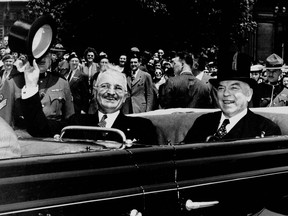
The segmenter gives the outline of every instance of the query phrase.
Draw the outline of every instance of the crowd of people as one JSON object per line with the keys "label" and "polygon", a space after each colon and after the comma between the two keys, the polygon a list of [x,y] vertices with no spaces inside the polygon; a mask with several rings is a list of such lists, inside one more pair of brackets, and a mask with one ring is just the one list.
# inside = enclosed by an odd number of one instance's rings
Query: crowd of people
{"label": "crowd of people", "polygon": [[[247,137],[255,137],[254,133],[245,133],[240,136],[238,131],[241,121],[246,121],[241,126],[248,124],[253,118],[260,130],[247,130],[259,133],[264,131],[266,135],[278,135],[282,132],[270,121],[251,114],[250,107],[288,106],[288,77],[285,73],[285,65],[283,59],[275,53],[267,57],[264,63],[253,64],[250,57],[239,52],[218,57],[219,62],[212,62],[205,53],[194,53],[185,51],[175,52],[169,51],[169,56],[163,49],[159,49],[155,52],[141,51],[136,47],[130,48],[127,53],[121,53],[117,61],[113,62],[107,53],[102,51],[98,53],[95,48],[89,47],[81,54],[65,49],[62,44],[56,44],[40,59],[29,64],[27,55],[9,49],[8,37],[1,45],[0,76],[1,80],[0,85],[1,98],[0,105],[0,116],[15,129],[27,130],[31,136],[52,136],[60,131],[64,126],[74,124],[96,126],[105,114],[105,125],[122,129],[131,140],[156,142],[141,135],[139,125],[149,130],[149,138],[154,137],[152,124],[141,119],[130,119],[126,114],[142,113],[160,109],[179,108],[220,108],[221,112],[206,118],[215,120],[214,127],[202,134],[197,134],[198,128],[207,127],[202,123],[208,121],[205,117],[199,118],[189,132],[183,143],[190,142],[205,141],[221,125],[225,118],[230,118],[229,132],[237,129],[237,133],[231,133],[225,138],[233,138],[233,136]],[[75,137],[75,133],[70,135]]]}

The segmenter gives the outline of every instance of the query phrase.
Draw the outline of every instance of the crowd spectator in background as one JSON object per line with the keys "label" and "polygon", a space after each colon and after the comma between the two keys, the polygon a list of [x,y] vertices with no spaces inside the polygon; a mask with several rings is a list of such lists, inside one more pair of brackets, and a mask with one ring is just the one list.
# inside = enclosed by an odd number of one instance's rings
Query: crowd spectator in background
{"label": "crowd spectator in background", "polygon": [[250,74],[251,78],[255,80],[257,83],[261,83],[263,81],[261,77],[262,73],[263,73],[264,65],[258,64],[254,64],[256,65],[252,65],[250,68]]}
{"label": "crowd spectator in background", "polygon": [[282,82],[281,81],[282,70],[284,67],[284,63],[283,59],[279,56],[274,53],[272,54],[266,58],[265,66],[265,70],[267,74],[267,81],[263,82],[258,85],[258,96],[260,100],[259,102],[259,106],[262,107],[286,106],[288,105],[288,89],[284,87]]}
{"label": "crowd spectator in background", "polygon": [[146,65],[147,72],[151,75],[152,78],[154,75],[155,69],[154,60],[153,59],[149,59]]}
{"label": "crowd spectator in background", "polygon": [[283,75],[282,82],[283,86],[288,89],[288,74],[284,74],[286,75]]}
{"label": "crowd spectator in background", "polygon": [[11,54],[11,51],[9,45],[9,36],[7,35],[6,34],[3,38],[2,44],[5,48],[5,53],[7,54]]}
{"label": "crowd spectator in background", "polygon": [[20,53],[19,56],[14,63],[14,64],[17,68],[19,72],[23,72],[25,68],[25,67],[29,62],[28,63],[28,58],[27,54],[24,54]]}
{"label": "crowd spectator in background", "polygon": [[98,60],[98,54],[96,50],[92,47],[87,47],[84,52],[83,56],[86,62],[82,63],[84,75],[85,73],[88,77],[89,91],[90,95],[90,99],[92,98],[93,88],[92,78],[94,75],[94,74],[98,72],[99,68],[99,66],[97,62]]}
{"label": "crowd spectator in background", "polygon": [[12,55],[14,59],[14,64],[15,62],[19,57],[19,53],[14,51],[10,53],[12,54],[10,55]]}
{"label": "crowd spectator in background", "polygon": [[76,114],[83,114],[88,113],[89,105],[89,93],[88,76],[85,75],[83,71],[80,63],[80,59],[76,53],[75,52],[70,54],[68,59],[69,65],[69,71],[66,76],[66,78],[69,83],[70,88],[73,98],[74,109]]}
{"label": "crowd spectator in background", "polygon": [[208,88],[210,93],[211,100],[211,108],[218,108],[219,106],[217,98],[217,93],[216,88],[208,81],[213,77],[208,74],[206,69],[207,61],[208,57],[204,54],[200,54],[200,56],[194,58],[194,66],[192,71],[195,77],[204,83]]}
{"label": "crowd spectator in background", "polygon": [[119,58],[119,61],[117,65],[116,66],[116,67],[120,72],[124,72],[123,71],[126,65],[127,61],[127,55],[123,54],[121,54]]}
{"label": "crowd spectator in background", "polygon": [[164,59],[165,53],[163,49],[158,49],[158,57],[159,59],[158,63],[159,61],[161,66],[163,62],[164,60],[165,62],[165,57]]}
{"label": "crowd spectator in background", "polygon": [[175,58],[173,58],[173,68],[175,76],[167,79],[160,89],[159,94],[159,98],[160,106],[165,109],[172,108],[211,108],[211,99],[209,89],[205,84],[194,76],[192,72],[193,67],[194,63],[194,58],[192,54],[187,52],[179,52]]}
{"label": "crowd spectator in background", "polygon": [[126,73],[127,77],[128,91],[129,96],[126,100],[126,101],[123,107],[123,112],[127,114],[132,113],[137,113],[152,111],[155,105],[155,93],[153,89],[153,83],[151,75],[147,72],[141,70],[140,67],[140,60],[138,56],[134,55],[130,60],[130,70]]}
{"label": "crowd spectator in background", "polygon": [[3,65],[3,60],[2,60],[5,54],[6,54],[6,50],[5,46],[1,45],[3,46],[0,46],[0,67],[4,66]]}
{"label": "crowd spectator in background", "polygon": [[51,70],[62,75],[66,74],[69,69],[69,65],[67,60],[68,56],[69,55],[65,55],[67,51],[62,44],[59,43],[50,49],[51,55]]}
{"label": "crowd spectator in background", "polygon": [[21,115],[20,106],[17,107],[16,100],[20,98],[20,89],[24,86],[24,82],[23,75],[21,78],[20,75],[21,74],[17,69],[17,68],[14,64],[14,58],[11,54],[6,54],[2,59],[4,64],[0,72],[1,81],[0,82],[0,115],[8,124],[14,128],[19,126],[21,123]]}
{"label": "crowd spectator in background", "polygon": [[156,68],[155,70],[155,74],[153,78],[153,82],[158,92],[160,85],[162,85],[166,81],[163,75],[163,73],[162,69]]}

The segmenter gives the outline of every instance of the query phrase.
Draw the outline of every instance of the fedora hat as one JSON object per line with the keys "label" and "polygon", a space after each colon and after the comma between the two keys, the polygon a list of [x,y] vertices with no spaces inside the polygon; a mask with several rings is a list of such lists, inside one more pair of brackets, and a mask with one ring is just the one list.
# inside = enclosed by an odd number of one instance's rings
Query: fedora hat
{"label": "fedora hat", "polygon": [[251,58],[247,55],[243,53],[237,52],[229,52],[227,53],[222,53],[222,55],[219,55],[218,61],[218,65],[217,78],[215,78],[209,79],[209,81],[213,86],[218,87],[220,82],[222,81],[231,80],[238,80],[246,83],[250,85],[251,89],[252,88],[256,87],[256,81],[250,77]]}
{"label": "fedora hat", "polygon": [[266,58],[265,65],[265,69],[282,69],[284,64],[284,63],[283,59],[279,56],[276,54],[274,53],[272,54]]}
{"label": "fedora hat", "polygon": [[254,64],[256,65],[252,65],[250,68],[250,72],[253,73],[262,73],[264,69],[264,65],[258,64]]}
{"label": "fedora hat", "polygon": [[27,54],[30,63],[33,58],[37,60],[44,56],[49,50],[53,42],[56,37],[56,24],[52,17],[48,14],[37,18],[34,22],[30,22],[25,20],[17,20],[11,27],[9,33],[9,45],[12,52],[15,52]]}

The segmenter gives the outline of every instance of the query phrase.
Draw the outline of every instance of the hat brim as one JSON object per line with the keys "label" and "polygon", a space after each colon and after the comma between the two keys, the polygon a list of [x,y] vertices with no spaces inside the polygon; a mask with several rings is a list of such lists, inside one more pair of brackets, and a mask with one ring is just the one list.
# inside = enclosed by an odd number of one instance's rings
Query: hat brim
{"label": "hat brim", "polygon": [[67,50],[63,49],[51,48],[50,51],[61,52],[65,52]]}
{"label": "hat brim", "polygon": [[209,79],[209,81],[214,87],[218,87],[220,82],[222,81],[235,80],[241,81],[247,83],[251,88],[255,88],[257,84],[257,83],[254,79],[245,77],[234,77],[236,78],[230,77],[232,78],[225,78],[221,79],[220,77],[220,79],[216,78]]}
{"label": "hat brim", "polygon": [[264,67],[264,70],[269,69],[270,70],[274,70],[283,69],[286,67],[282,66],[280,67]]}

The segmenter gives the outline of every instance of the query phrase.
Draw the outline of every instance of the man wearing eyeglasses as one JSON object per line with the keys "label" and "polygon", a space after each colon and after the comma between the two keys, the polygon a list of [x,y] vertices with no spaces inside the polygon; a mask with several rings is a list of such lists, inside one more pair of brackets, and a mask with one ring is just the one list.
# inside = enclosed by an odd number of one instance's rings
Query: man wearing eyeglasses
{"label": "man wearing eyeglasses", "polygon": [[[34,60],[33,67],[25,69],[25,85],[22,91],[22,107],[24,114],[24,118],[26,122],[28,131],[32,136],[41,137],[52,137],[56,134],[60,134],[62,128],[69,125],[97,126],[120,129],[126,135],[126,139],[132,140],[137,143],[150,144],[157,144],[157,139],[155,127],[150,120],[139,117],[133,117],[125,116],[120,110],[127,97],[127,80],[125,74],[121,73],[112,67],[108,68],[104,73],[100,73],[95,84],[96,95],[96,99],[98,110],[95,114],[75,114],[65,121],[59,122],[47,119],[43,113],[38,92],[37,82],[39,78],[39,68]],[[104,134],[93,131],[74,131],[70,133],[68,131],[64,135],[70,138],[91,139],[95,140],[102,139],[117,141],[122,141],[120,135],[113,133]],[[146,131],[142,131],[144,127]]]}
{"label": "man wearing eyeglasses", "polygon": [[265,69],[267,74],[267,78],[266,82],[263,82],[259,84],[258,92],[260,100],[259,105],[261,107],[270,107],[287,106],[288,104],[288,89],[284,87],[281,81],[282,69],[284,68],[284,64],[283,59],[279,56],[274,53],[267,57],[265,66],[264,71]]}

